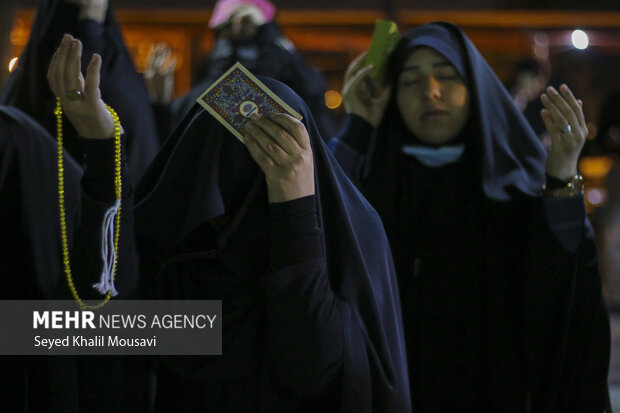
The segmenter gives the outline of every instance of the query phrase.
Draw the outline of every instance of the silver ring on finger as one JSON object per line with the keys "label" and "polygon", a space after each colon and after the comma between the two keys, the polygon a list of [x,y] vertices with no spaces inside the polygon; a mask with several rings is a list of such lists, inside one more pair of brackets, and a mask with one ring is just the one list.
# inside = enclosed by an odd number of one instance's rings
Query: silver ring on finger
{"label": "silver ring on finger", "polygon": [[571,124],[567,124],[564,128],[560,129],[560,132],[563,134],[567,134],[571,132],[572,130],[572,129],[570,125]]}
{"label": "silver ring on finger", "polygon": [[66,98],[69,100],[76,100],[81,99],[83,95],[83,91],[76,89],[71,89],[73,90],[69,90],[66,94]]}

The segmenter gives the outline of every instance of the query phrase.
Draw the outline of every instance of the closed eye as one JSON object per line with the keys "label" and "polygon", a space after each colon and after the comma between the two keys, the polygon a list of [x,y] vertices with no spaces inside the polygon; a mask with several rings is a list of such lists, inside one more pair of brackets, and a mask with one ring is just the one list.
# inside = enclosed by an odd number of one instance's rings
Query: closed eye
{"label": "closed eye", "polygon": [[403,87],[404,86],[408,86],[420,84],[420,80],[418,79],[414,79],[416,80],[405,80],[401,83]]}

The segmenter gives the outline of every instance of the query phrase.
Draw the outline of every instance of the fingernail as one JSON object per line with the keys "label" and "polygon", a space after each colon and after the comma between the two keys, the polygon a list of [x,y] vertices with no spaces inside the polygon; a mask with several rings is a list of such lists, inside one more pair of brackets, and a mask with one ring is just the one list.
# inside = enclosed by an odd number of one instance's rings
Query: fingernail
{"label": "fingernail", "polygon": [[259,120],[261,117],[258,113],[254,113],[251,115],[251,119],[255,120]]}
{"label": "fingernail", "polygon": [[568,88],[566,84],[562,84],[560,87],[560,91],[561,90],[565,91],[568,90]]}
{"label": "fingernail", "polygon": [[557,94],[557,92],[554,88],[550,86],[547,90],[549,92],[547,93],[553,94]]}
{"label": "fingernail", "polygon": [[252,129],[256,127],[252,121],[250,120],[248,120],[245,125],[246,129]]}

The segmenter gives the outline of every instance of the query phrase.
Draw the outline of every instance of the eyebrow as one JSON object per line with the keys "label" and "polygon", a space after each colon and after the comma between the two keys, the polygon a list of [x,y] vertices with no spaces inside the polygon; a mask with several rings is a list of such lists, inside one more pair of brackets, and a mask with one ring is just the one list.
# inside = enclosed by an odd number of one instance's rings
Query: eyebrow
{"label": "eyebrow", "polygon": [[[433,63],[432,66],[434,68],[438,68],[445,67],[449,66],[452,67],[452,64],[447,61],[443,61],[441,62]],[[404,67],[401,71],[402,72],[412,70],[420,70],[420,67],[417,65],[409,65]]]}

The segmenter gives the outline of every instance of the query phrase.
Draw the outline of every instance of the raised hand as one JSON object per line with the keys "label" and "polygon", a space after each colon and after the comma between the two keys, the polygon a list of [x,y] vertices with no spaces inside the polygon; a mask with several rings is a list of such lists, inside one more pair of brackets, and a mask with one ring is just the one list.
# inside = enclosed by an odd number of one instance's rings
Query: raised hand
{"label": "raised hand", "polygon": [[242,4],[231,13],[229,20],[231,24],[231,34],[233,38],[240,39],[251,39],[256,35],[258,28],[266,22],[266,20],[261,10],[253,5],[247,4]]}
{"label": "raised hand", "polygon": [[245,124],[249,135],[245,137],[245,143],[251,155],[265,173],[268,190],[268,198],[270,203],[283,202],[315,194],[313,156],[310,141],[306,128],[300,121],[286,114],[273,113],[268,117],[255,115]]}
{"label": "raised hand", "polygon": [[150,50],[147,66],[144,75],[145,82],[149,95],[151,101],[162,104],[169,104],[172,100],[174,84],[174,73],[176,66],[176,59],[172,54],[171,50],[166,44],[160,43]]}
{"label": "raised hand", "polygon": [[[375,67],[372,64],[363,68],[366,52],[359,56],[350,64],[345,73],[344,85],[342,92],[344,105],[346,113],[358,115],[363,118],[375,127],[377,127],[381,120],[390,97],[391,91],[389,87],[382,87],[375,81],[367,77]],[[369,81],[374,83],[375,94],[372,92],[368,84]]]}
{"label": "raised hand", "polygon": [[87,69],[85,80],[81,72],[81,63],[82,45],[80,41],[67,34],[63,38],[60,46],[53,56],[49,68],[47,76],[50,87],[55,96],[60,98],[64,113],[82,137],[94,139],[104,139],[114,136],[114,121],[101,98],[99,87],[100,78],[101,58],[98,54],[94,54]]}
{"label": "raised hand", "polygon": [[577,174],[577,167],[578,159],[585,142],[588,132],[582,108],[582,101],[576,99],[570,89],[563,83],[559,93],[552,87],[548,87],[540,97],[545,109],[541,110],[541,115],[552,141],[546,164],[546,170],[547,174],[565,181]]}

